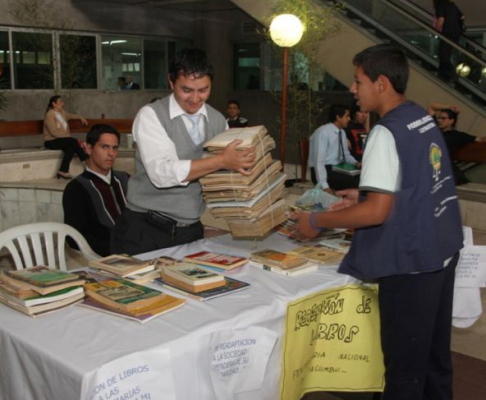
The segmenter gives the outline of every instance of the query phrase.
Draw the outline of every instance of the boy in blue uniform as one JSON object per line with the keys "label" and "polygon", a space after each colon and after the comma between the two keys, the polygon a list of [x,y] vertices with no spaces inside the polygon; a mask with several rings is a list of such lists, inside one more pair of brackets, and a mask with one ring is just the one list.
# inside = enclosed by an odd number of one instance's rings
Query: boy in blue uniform
{"label": "boy in blue uniform", "polygon": [[351,89],[363,111],[378,113],[381,119],[371,131],[365,149],[359,189],[338,192],[344,199],[330,212],[296,214],[298,222],[295,237],[303,239],[316,236],[321,228],[356,228],[355,235],[350,249],[338,271],[366,281],[376,281],[379,285],[379,298],[381,325],[381,338],[385,367],[385,387],[382,400],[452,400],[452,370],[450,343],[454,273],[463,239],[457,198],[449,157],[441,134],[435,123],[425,110],[406,99],[405,92],[408,79],[408,65],[404,53],[390,44],[369,47],[354,57],[355,81]]}

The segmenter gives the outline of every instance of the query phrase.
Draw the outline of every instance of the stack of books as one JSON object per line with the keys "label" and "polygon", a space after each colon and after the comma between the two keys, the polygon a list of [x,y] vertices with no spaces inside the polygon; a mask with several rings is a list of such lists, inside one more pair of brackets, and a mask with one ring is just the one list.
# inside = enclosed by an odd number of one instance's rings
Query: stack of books
{"label": "stack of books", "polygon": [[81,301],[84,297],[83,285],[85,281],[80,279],[78,275],[69,273],[62,271],[48,268],[44,266],[39,266],[22,270],[10,271],[2,271],[0,275],[0,302],[25,314],[35,317],[49,313],[66,307]]}
{"label": "stack of books", "polygon": [[256,164],[249,177],[237,172],[222,170],[210,174],[200,179],[205,201],[213,217],[225,219],[234,237],[259,237],[263,236],[286,219],[285,212],[285,204],[282,198],[286,176],[281,171],[281,163],[277,160],[273,160],[269,152],[275,147],[275,141],[268,135],[265,126],[260,126],[230,129],[216,136],[204,144],[210,156],[221,153],[229,143],[237,139],[244,141],[238,146],[238,150],[244,150],[252,146],[255,147]]}
{"label": "stack of books", "polygon": [[[226,277],[220,274],[198,266],[192,263],[181,262],[174,265],[164,267],[162,271],[161,277],[157,280],[169,289],[199,301],[204,301],[218,297],[244,289],[250,286],[249,284],[230,277]],[[188,258],[194,259],[194,254]]]}
{"label": "stack of books", "polygon": [[93,277],[84,286],[85,292],[87,297],[81,305],[93,309],[144,323],[162,314],[180,307],[185,303],[185,300],[171,296],[167,294],[151,288],[137,284],[131,281],[125,279],[119,278],[114,279],[104,275],[88,273],[87,277]]}
{"label": "stack of books", "polygon": [[295,255],[270,249],[267,249],[255,252],[250,255],[249,265],[268,271],[287,276],[295,276],[315,271],[319,268],[316,263],[312,262],[305,258]]}
{"label": "stack of books", "polygon": [[89,266],[111,276],[125,278],[136,283],[144,283],[149,282],[159,277],[161,270],[159,264],[163,265],[163,260],[157,260],[143,261],[134,257],[124,254],[116,254],[95,260],[89,261]]}

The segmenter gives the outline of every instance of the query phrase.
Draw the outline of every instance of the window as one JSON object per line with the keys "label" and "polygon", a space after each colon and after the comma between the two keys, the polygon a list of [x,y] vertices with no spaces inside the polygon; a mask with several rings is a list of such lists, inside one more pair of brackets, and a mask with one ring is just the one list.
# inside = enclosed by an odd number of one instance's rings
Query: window
{"label": "window", "polygon": [[52,35],[43,33],[12,32],[14,59],[14,67],[15,89],[52,89],[54,86],[52,56]]}
{"label": "window", "polygon": [[97,89],[96,49],[96,37],[92,36],[64,35],[60,35],[60,42],[61,78],[61,85],[63,89],[72,89],[76,88],[85,89]]}
{"label": "window", "polygon": [[146,39],[144,42],[144,66],[145,88],[148,89],[167,89],[167,58],[166,41],[160,40],[150,40]]}
{"label": "window", "polygon": [[119,86],[118,81],[118,77],[125,77],[127,84],[133,82],[141,87],[141,68],[142,52],[141,39],[121,36],[101,36],[102,52],[102,88],[106,90],[124,90],[128,87]]}
{"label": "window", "polygon": [[8,39],[8,32],[4,31],[0,31],[0,90],[9,89],[11,88],[10,73],[10,55]]}
{"label": "window", "polygon": [[234,69],[234,88],[237,90],[242,90],[246,89],[251,90],[260,90],[260,43],[240,43],[234,45]]}

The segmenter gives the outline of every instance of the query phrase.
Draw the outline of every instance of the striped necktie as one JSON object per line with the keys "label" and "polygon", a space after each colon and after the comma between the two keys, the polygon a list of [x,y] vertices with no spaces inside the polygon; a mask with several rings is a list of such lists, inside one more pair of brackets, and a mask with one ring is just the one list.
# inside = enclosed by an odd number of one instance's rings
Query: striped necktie
{"label": "striped necktie", "polygon": [[201,114],[185,114],[190,120],[192,122],[192,126],[188,131],[189,134],[191,138],[196,145],[199,145],[203,140],[200,133],[199,128],[199,121]]}

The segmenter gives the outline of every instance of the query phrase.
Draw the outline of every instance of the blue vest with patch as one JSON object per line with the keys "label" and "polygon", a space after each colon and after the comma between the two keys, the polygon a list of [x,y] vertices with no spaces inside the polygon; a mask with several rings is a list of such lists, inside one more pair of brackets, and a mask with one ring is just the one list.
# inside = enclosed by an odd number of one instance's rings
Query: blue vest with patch
{"label": "blue vest with patch", "polygon": [[432,118],[422,108],[411,102],[407,101],[386,114],[378,123],[388,129],[394,136],[400,164],[401,182],[400,189],[395,193],[392,209],[386,221],[381,225],[356,230],[350,250],[339,267],[339,272],[348,274],[362,280],[373,279],[388,276],[433,271],[443,268],[444,261],[461,249],[463,245],[462,227],[456,191],[450,161],[442,135]]}

